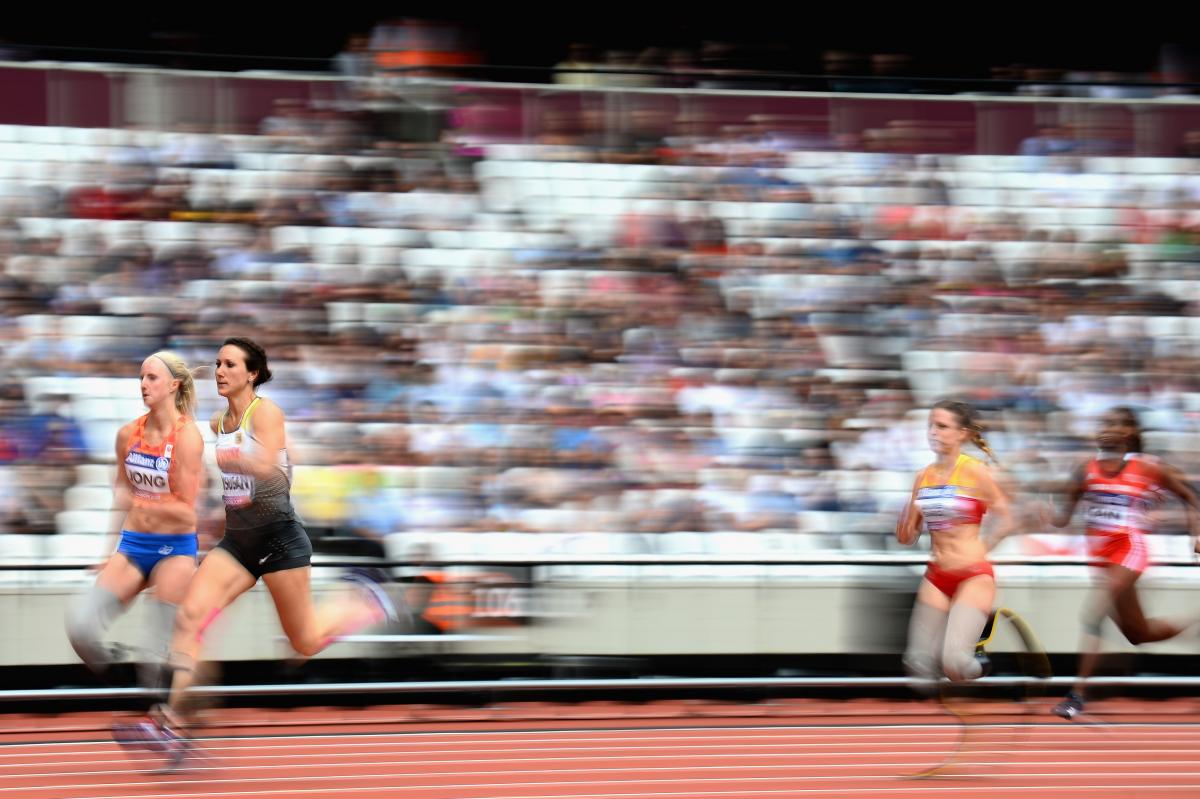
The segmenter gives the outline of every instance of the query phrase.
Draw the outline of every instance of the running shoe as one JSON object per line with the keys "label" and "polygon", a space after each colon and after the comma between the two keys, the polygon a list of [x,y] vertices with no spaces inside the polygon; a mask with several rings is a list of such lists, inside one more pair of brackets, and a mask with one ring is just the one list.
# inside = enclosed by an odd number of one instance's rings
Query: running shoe
{"label": "running shoe", "polygon": [[377,606],[381,614],[380,621],[386,620],[393,623],[397,622],[400,617],[395,604],[383,586],[387,579],[387,575],[377,569],[361,568],[352,568],[340,578],[351,583],[365,594],[371,602]]}
{"label": "running shoe", "polygon": [[164,729],[149,719],[131,723],[118,723],[113,725],[112,730],[114,740],[123,748],[133,751],[141,751],[164,752],[169,747],[170,741]]}
{"label": "running shoe", "polygon": [[1060,702],[1053,707],[1052,712],[1056,715],[1067,720],[1071,720],[1078,716],[1084,710],[1084,699],[1078,694],[1072,691]]}

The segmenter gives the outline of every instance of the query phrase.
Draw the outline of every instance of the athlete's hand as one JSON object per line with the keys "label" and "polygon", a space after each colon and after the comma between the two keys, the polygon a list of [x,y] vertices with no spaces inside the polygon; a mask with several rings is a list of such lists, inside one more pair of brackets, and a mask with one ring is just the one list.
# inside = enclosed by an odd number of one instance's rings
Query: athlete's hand
{"label": "athlete's hand", "polygon": [[216,451],[216,460],[218,468],[222,471],[235,472],[240,472],[241,462],[240,451],[231,447],[226,449],[220,449]]}
{"label": "athlete's hand", "polygon": [[99,562],[91,564],[87,567],[87,571],[98,574],[103,571],[110,559],[111,558],[106,558]]}
{"label": "athlete's hand", "polygon": [[1021,515],[1021,523],[1022,532],[1035,533],[1044,532],[1052,526],[1052,522],[1054,510],[1050,503],[1043,500],[1036,500],[1027,504]]}

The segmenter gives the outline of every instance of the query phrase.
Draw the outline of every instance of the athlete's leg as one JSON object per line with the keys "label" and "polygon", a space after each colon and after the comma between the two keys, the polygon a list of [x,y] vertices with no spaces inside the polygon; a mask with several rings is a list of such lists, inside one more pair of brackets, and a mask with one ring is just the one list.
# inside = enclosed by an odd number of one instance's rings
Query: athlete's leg
{"label": "athlete's leg", "polygon": [[926,579],[921,581],[910,619],[904,662],[907,672],[912,679],[914,689],[927,695],[935,692],[937,682],[942,676],[940,658],[950,604],[950,599]]}
{"label": "athlete's leg", "polygon": [[192,578],[176,615],[167,668],[171,671],[169,707],[177,714],[187,712],[183,694],[194,683],[196,666],[202,647],[204,631],[217,615],[243,593],[252,588],[257,580],[229,552],[219,547],[209,552]]}
{"label": "athlete's leg", "polygon": [[343,592],[318,606],[314,605],[311,590],[311,566],[305,566],[264,574],[263,580],[271,594],[284,632],[295,651],[303,656],[311,656],[319,652],[339,636],[348,634],[384,620],[387,614],[379,604],[361,592],[353,591]]}
{"label": "athlete's leg", "polygon": [[146,577],[130,559],[119,551],[110,557],[98,576],[94,585],[84,594],[74,599],[68,609],[66,623],[68,638],[75,651],[93,672],[102,673],[113,661],[112,649],[103,642],[107,632],[116,619],[127,609],[128,605],[146,585]]}
{"label": "athlete's leg", "polygon": [[1110,588],[1113,598],[1114,620],[1121,631],[1132,644],[1136,645],[1166,640],[1178,635],[1194,623],[1194,620],[1170,620],[1157,617],[1147,618],[1142,608],[1136,584],[1141,574],[1115,565],[1107,570],[1111,573]]}
{"label": "athlete's leg", "polygon": [[971,680],[980,676],[983,667],[975,657],[975,649],[994,604],[996,590],[994,578],[986,573],[965,580],[959,585],[949,611],[941,659],[946,676],[953,681]]}
{"label": "athlete's leg", "polygon": [[177,611],[185,596],[191,580],[197,570],[196,558],[190,555],[166,557],[156,564],[150,575],[149,585],[153,590],[152,594],[145,597],[147,616],[147,631],[148,647],[155,661],[146,668],[142,683],[153,690],[169,691],[170,685],[165,680],[165,672],[162,666],[169,656]]}
{"label": "athlete's leg", "polygon": [[[1089,592],[1081,617],[1082,632],[1080,646],[1081,650],[1077,668],[1077,677],[1068,695],[1052,709],[1055,715],[1071,720],[1083,710],[1086,699],[1086,684],[1097,668],[1103,647],[1102,626],[1105,618],[1118,619],[1117,596],[1133,590],[1140,573],[1113,563],[1106,563],[1102,568],[1097,582]],[[1137,619],[1132,619],[1130,627],[1137,627]],[[1135,614],[1144,620],[1139,611]],[[1135,635],[1138,631],[1130,629]]]}

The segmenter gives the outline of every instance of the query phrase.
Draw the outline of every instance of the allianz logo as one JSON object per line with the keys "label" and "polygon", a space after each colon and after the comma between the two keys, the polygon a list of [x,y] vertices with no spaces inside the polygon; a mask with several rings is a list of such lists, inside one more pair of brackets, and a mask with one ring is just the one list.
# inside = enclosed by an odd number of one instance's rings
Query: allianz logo
{"label": "allianz logo", "polygon": [[156,457],[133,451],[128,454],[126,461],[128,465],[151,469],[164,472],[170,469],[170,458],[160,456]]}

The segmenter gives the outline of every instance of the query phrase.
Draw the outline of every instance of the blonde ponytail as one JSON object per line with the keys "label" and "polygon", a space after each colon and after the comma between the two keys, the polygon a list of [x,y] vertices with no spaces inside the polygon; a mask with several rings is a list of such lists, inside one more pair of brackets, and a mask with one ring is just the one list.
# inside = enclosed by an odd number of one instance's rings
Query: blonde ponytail
{"label": "blonde ponytail", "polygon": [[164,350],[154,353],[154,357],[158,358],[166,367],[172,378],[180,381],[175,400],[175,407],[181,413],[193,418],[196,405],[196,391],[193,373],[183,359],[174,352]]}

